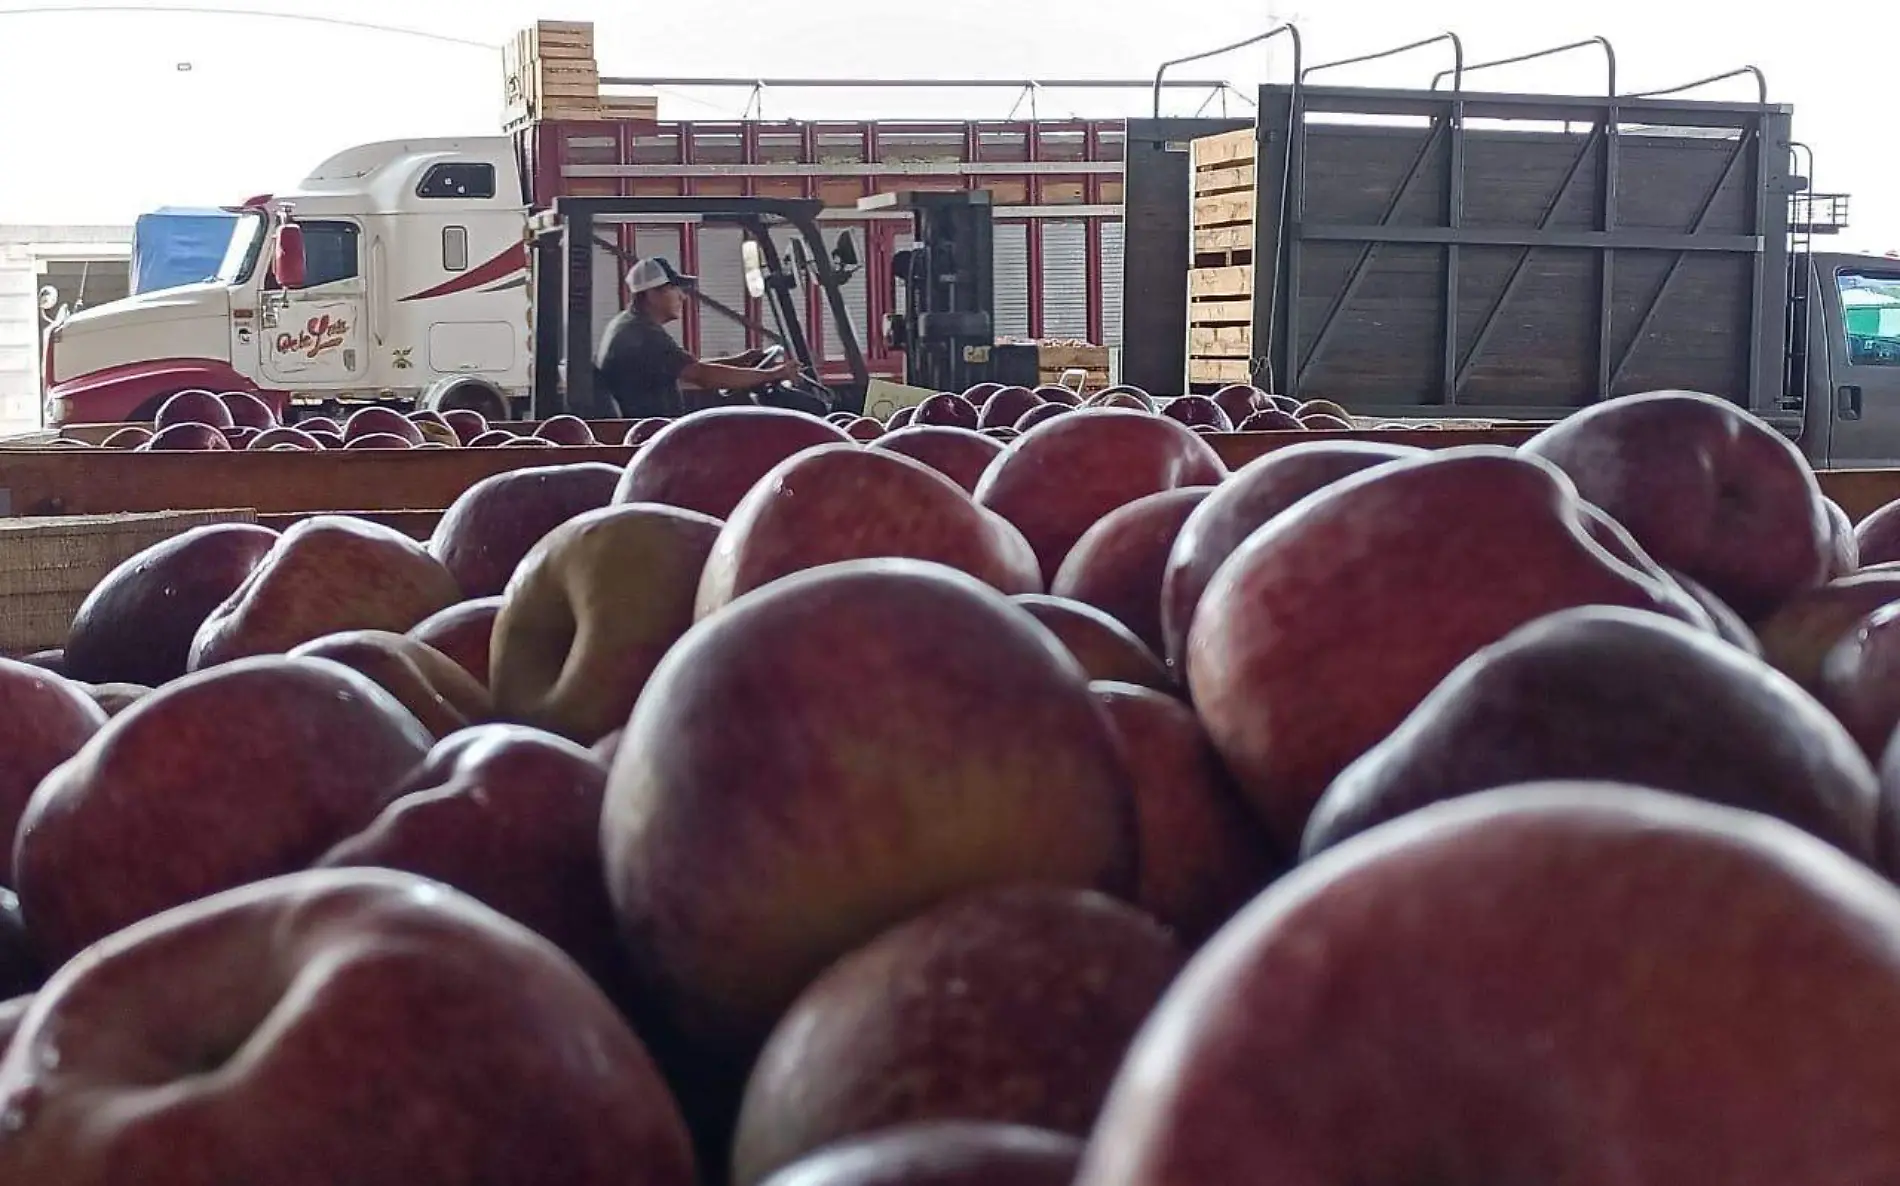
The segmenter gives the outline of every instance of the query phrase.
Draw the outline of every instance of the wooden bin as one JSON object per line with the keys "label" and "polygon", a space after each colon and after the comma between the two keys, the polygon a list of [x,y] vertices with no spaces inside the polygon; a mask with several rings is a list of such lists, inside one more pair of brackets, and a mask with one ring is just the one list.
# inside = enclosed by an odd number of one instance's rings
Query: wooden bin
{"label": "wooden bin", "polygon": [[0,654],[17,655],[63,646],[75,613],[89,592],[119,564],[149,547],[193,528],[217,523],[256,522],[256,516],[251,510],[203,510],[60,517],[0,517]]}
{"label": "wooden bin", "polygon": [[503,49],[504,122],[511,127],[536,119],[597,120],[603,117],[598,66],[595,54],[592,22],[542,21],[519,32]]}
{"label": "wooden bin", "polygon": [[1192,140],[1193,191],[1192,202],[1193,265],[1189,275],[1189,390],[1251,381],[1256,134],[1252,128]]}

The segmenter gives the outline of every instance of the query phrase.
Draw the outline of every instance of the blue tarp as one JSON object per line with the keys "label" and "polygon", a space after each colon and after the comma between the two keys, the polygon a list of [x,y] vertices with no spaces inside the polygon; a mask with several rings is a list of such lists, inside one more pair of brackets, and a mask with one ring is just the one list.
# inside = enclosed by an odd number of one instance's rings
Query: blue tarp
{"label": "blue tarp", "polygon": [[166,207],[139,217],[135,223],[130,277],[132,293],[137,294],[202,281],[215,275],[226,251],[236,216],[223,210]]}

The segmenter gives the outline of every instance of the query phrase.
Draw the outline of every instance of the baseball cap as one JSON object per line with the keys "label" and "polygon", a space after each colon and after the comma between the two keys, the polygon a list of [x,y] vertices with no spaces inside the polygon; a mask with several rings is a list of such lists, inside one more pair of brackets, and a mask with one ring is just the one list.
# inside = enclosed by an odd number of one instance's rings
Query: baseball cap
{"label": "baseball cap", "polygon": [[653,256],[639,259],[628,273],[628,284],[630,293],[638,293],[668,286],[690,288],[695,284],[697,277],[678,273],[664,257]]}

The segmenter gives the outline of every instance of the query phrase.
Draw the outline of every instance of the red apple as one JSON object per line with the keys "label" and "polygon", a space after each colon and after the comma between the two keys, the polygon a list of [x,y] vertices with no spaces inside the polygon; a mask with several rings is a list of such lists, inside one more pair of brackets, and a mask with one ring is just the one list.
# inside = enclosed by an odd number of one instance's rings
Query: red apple
{"label": "red apple", "polygon": [[480,413],[469,409],[451,409],[441,413],[441,419],[456,435],[460,443],[465,446],[489,430],[488,422]]}
{"label": "red apple", "polygon": [[278,426],[277,418],[266,403],[253,394],[245,392],[225,392],[218,397],[229,413],[235,426],[252,428],[260,433]]}
{"label": "red apple", "polygon": [[909,426],[913,423],[916,411],[915,405],[897,409],[886,419],[885,424],[887,431],[892,431]]}
{"label": "red apple", "polygon": [[668,419],[663,417],[649,417],[636,422],[629,427],[622,442],[627,446],[638,446],[649,440],[672,422]]}
{"label": "red apple", "polygon": [[1230,423],[1237,425],[1262,409],[1266,402],[1264,394],[1250,384],[1231,384],[1220,389],[1210,398],[1225,413]]}
{"label": "red apple", "polygon": [[1900,724],[1900,605],[1889,605],[1859,619],[1825,656],[1816,685],[1819,696],[1854,737],[1866,755],[1877,763],[1888,750]]}
{"label": "red apple", "polygon": [[1030,409],[1016,422],[1015,427],[1019,433],[1026,433],[1037,426],[1064,414],[1075,410],[1074,406],[1054,401],[1049,401]]}
{"label": "red apple", "polygon": [[1012,427],[1028,412],[1043,402],[1039,396],[1023,387],[1002,387],[990,395],[982,403],[977,428]]}
{"label": "red apple", "polygon": [[1860,567],[1859,545],[1853,522],[1844,509],[1832,499],[1823,497],[1823,506],[1828,515],[1830,526],[1829,568],[1828,579],[1832,580],[1854,575]]}
{"label": "red apple", "polygon": [[1832,527],[1815,478],[1799,450],[1778,431],[1729,400],[1688,392],[1659,392],[1607,401],[1565,417],[1523,446],[1525,452],[1553,462],[1575,482],[1581,496],[1617,519],[1660,564],[1686,573],[1751,621],[1760,621],[1792,598],[1825,582],[1830,562]]}
{"label": "red apple", "polygon": [[1313,413],[1300,416],[1298,418],[1303,429],[1318,432],[1341,432],[1354,430],[1355,426],[1352,421],[1324,413]]}
{"label": "red apple", "polygon": [[1289,849],[1297,844],[1314,803],[1340,771],[1392,731],[1442,679],[1473,653],[1539,617],[1575,605],[1606,604],[1669,613],[1684,596],[1672,584],[1617,559],[1592,538],[1573,486],[1551,465],[1533,456],[1482,446],[1448,450],[1375,467],[1336,482],[1254,531],[1216,572],[1194,613],[1185,669],[1194,702],[1218,749],[1277,842]]}
{"label": "red apple", "polygon": [[514,433],[501,429],[492,429],[478,435],[468,442],[466,447],[475,448],[486,448],[501,447],[519,439]]}
{"label": "red apple", "polygon": [[290,658],[326,659],[355,670],[377,683],[407,709],[434,737],[441,738],[495,718],[495,712],[485,685],[441,652],[406,635],[376,630],[355,630],[329,635],[297,647],[288,653]]}
{"label": "red apple", "polygon": [[951,479],[968,492],[973,492],[986,469],[1006,448],[1001,442],[968,429],[929,425],[917,425],[890,432],[873,444],[872,448],[899,454],[917,460]]}
{"label": "red apple", "polygon": [[501,596],[493,596],[461,602],[435,614],[412,629],[408,636],[431,647],[455,662],[485,687],[490,680],[490,656],[494,623],[504,602]]}
{"label": "red apple", "polygon": [[280,426],[262,431],[248,441],[245,447],[249,451],[265,451],[280,445],[289,445],[300,450],[315,451],[321,448],[320,443],[306,431],[298,428]]}
{"label": "red apple", "polygon": [[1111,390],[1092,394],[1081,406],[1087,408],[1124,410],[1148,413],[1152,412],[1152,404],[1141,397],[1126,391]]}
{"label": "red apple", "polygon": [[1320,399],[1303,402],[1294,410],[1294,414],[1304,420],[1310,416],[1328,416],[1345,423],[1350,427],[1353,425],[1353,417],[1345,407],[1333,401]]}
{"label": "red apple", "polygon": [[418,543],[392,528],[347,516],[321,515],[300,521],[283,533],[239,588],[206,618],[193,640],[188,666],[195,671],[245,656],[281,654],[305,642],[347,630],[375,629],[401,633],[463,598],[453,576]]}
{"label": "red apple", "polygon": [[845,426],[847,434],[854,440],[862,442],[873,442],[885,435],[884,426],[877,420],[864,417],[856,417]]}
{"label": "red apple", "polygon": [[1086,1136],[1131,1039],[1183,964],[1183,953],[1170,934],[1147,916],[1099,895],[1055,888],[1013,888],[969,895],[914,918],[837,963],[802,994],[768,1041],[748,1082],[733,1154],[733,1186],[754,1186],[773,1172],[837,1141],[921,1121],[991,1121]]}
{"label": "red apple", "polygon": [[1863,567],[1887,563],[1900,562],[1900,499],[1878,509],[1860,521],[1855,530],[1859,561]]}
{"label": "red apple", "polygon": [[1118,681],[1161,690],[1170,690],[1174,683],[1164,665],[1127,627],[1097,607],[1059,597],[1040,595],[1020,595],[1012,599],[1052,633],[1080,665],[1090,680]]}
{"label": "red apple", "polygon": [[539,426],[534,435],[538,439],[565,446],[589,446],[598,444],[597,438],[585,421],[570,415],[563,415],[549,418]]}
{"label": "red apple", "polygon": [[1155,410],[1155,400],[1150,394],[1138,387],[1131,385],[1114,385],[1096,392],[1084,401],[1084,405],[1105,406],[1121,406],[1110,402],[1118,399],[1131,400],[1145,410],[1151,412]]}
{"label": "red apple", "polygon": [[149,441],[154,434],[151,430],[135,425],[129,425],[115,431],[103,441],[102,448],[131,450]]}
{"label": "red apple", "polygon": [[95,585],[75,615],[66,643],[66,669],[72,678],[89,684],[129,683],[155,687],[186,673],[192,640],[206,618],[243,584],[280,538],[276,532],[254,524],[231,523],[196,527],[152,546],[123,562]]}
{"label": "red apple", "polygon": [[453,429],[443,412],[426,408],[416,408],[405,413],[406,418],[420,426],[426,424],[433,424],[440,427]]}
{"label": "red apple", "polygon": [[1271,407],[1297,417],[1303,405],[1302,401],[1292,397],[1278,394],[1267,393],[1263,395],[1262,407]]}
{"label": "red apple", "polygon": [[797,995],[831,963],[896,924],[962,892],[1019,882],[1126,892],[1134,876],[1132,804],[1119,750],[1078,666],[1034,619],[980,582],[942,566],[900,559],[834,564],[779,581],[696,626],[658,667],[634,710],[611,774],[601,832],[608,883],[626,940],[661,1025],[682,1035],[682,1066],[727,1090]]}
{"label": "red apple", "polygon": [[1184,395],[1168,401],[1160,410],[1161,415],[1194,428],[1206,428],[1222,432],[1233,431],[1232,421],[1221,407],[1211,399],[1196,395]]}
{"label": "red apple", "polygon": [[1642,786],[1772,815],[1822,838],[1862,860],[1875,861],[1880,792],[1875,773],[1846,731],[1805,692],[1761,663],[1699,630],[1652,614],[1588,606],[1551,615],[1476,653],[1441,683],[1394,733],[1339,775],[1321,799],[1304,835],[1307,856],[1433,802],[1507,785],[1566,779]]}
{"label": "red apple", "polygon": [[211,392],[202,390],[189,390],[171,396],[160,406],[154,421],[155,432],[162,433],[170,427],[188,424],[203,425],[218,429],[232,426],[235,422],[227,405]]}
{"label": "red apple", "polygon": [[235,426],[221,430],[231,448],[237,451],[247,450],[252,442],[262,435],[258,429],[242,426]]}
{"label": "red apple", "polygon": [[1900,602],[1900,571],[1864,572],[1797,595],[1757,628],[1763,654],[1769,662],[1811,691],[1820,686],[1822,668],[1829,652],[1869,615],[1886,606]]}
{"label": "red apple", "polygon": [[1163,644],[1158,651],[1176,669],[1185,661],[1188,632],[1205,590],[1219,568],[1248,537],[1306,497],[1342,479],[1389,462],[1424,457],[1425,452],[1410,447],[1366,442],[1316,441],[1285,447],[1245,465],[1193,510],[1180,529],[1165,566],[1159,608]]}
{"label": "red apple", "polygon": [[149,440],[137,447],[137,451],[230,451],[231,443],[220,428],[197,423],[179,423],[161,429]]}
{"label": "red apple", "polygon": [[978,501],[1016,524],[1035,549],[1045,580],[1053,580],[1062,561],[1082,535],[1101,517],[1145,495],[1181,487],[1218,485],[1227,469],[1209,444],[1175,421],[1130,411],[1096,410],[1066,417],[1037,429],[993,463],[975,492]]}
{"label": "red apple", "polygon": [[218,891],[304,867],[332,845],[364,827],[433,743],[420,724],[379,686],[355,672],[329,661],[270,658],[244,661],[175,681],[113,720],[37,788],[18,829],[13,872],[35,947],[50,964],[62,962],[87,945],[141,919]]}
{"label": "red apple", "polygon": [[622,477],[621,469],[610,464],[590,463],[532,467],[495,474],[478,482],[460,495],[438,523],[427,548],[443,564],[470,599],[501,595],[522,559],[550,531],[580,514],[609,504]]}
{"label": "red apple", "polygon": [[1089,529],[1066,557],[1051,586],[1052,594],[1096,606],[1124,624],[1157,656],[1167,653],[1161,621],[1162,584],[1174,544],[1189,516],[1215,489],[1211,487],[1187,487],[1146,496],[1111,512]]}
{"label": "red apple", "polygon": [[609,993],[620,990],[624,976],[614,921],[601,872],[599,824],[607,771],[585,750],[562,738],[519,726],[485,725],[444,738],[396,792],[396,797],[365,830],[337,845],[315,863],[318,868],[376,867],[408,871],[448,884],[526,926],[563,949]]}
{"label": "red apple", "polygon": [[858,417],[852,412],[839,410],[829,413],[823,418],[828,422],[843,428],[847,426]]}
{"label": "red apple", "polygon": [[1883,1053],[1899,1040],[1900,898],[1879,878],[1829,846],[1773,819],[1652,791],[1560,784],[1491,792],[1427,809],[1342,847],[1263,893],[1184,973],[1137,1040],[1112,1091],[1077,1186],[1154,1186],[1178,1183],[1560,1182],[1578,1186],[1704,1182],[1741,1186],[1885,1181],[1900,1176],[1900,1133],[1887,1120],[1900,1105],[1900,1077]]}
{"label": "red apple", "polygon": [[941,393],[927,398],[918,405],[912,423],[920,425],[938,425],[976,429],[980,427],[980,417],[976,406],[970,401],[961,396],[947,393]]}
{"label": "red apple", "polygon": [[1194,945],[1209,937],[1271,880],[1282,863],[1240,796],[1191,708],[1161,692],[1120,682],[1095,682],[1090,688],[1105,710],[1121,744],[1133,783],[1139,836],[1140,876],[1134,901]]}
{"label": "red apple", "polygon": [[623,725],[657,663],[693,623],[695,593],[722,525],[706,515],[650,503],[609,507],[585,513],[552,531],[526,556],[507,591],[492,634],[491,683],[497,709],[502,718],[533,725],[588,745]]}
{"label": "red apple", "polygon": [[764,473],[802,449],[850,439],[843,430],[820,419],[789,410],[756,406],[727,406],[700,411],[671,423],[644,445],[627,466],[613,501],[618,504],[659,503],[724,520]]}
{"label": "red apple", "polygon": [[949,1121],[900,1126],[836,1144],[773,1175],[765,1186],[1072,1186],[1084,1144],[1071,1136],[1010,1125]]}
{"label": "red apple", "polygon": [[[13,837],[32,794],[49,773],[72,756],[108,721],[105,712],[79,685],[42,668],[0,658],[0,837]],[[0,886],[15,884],[10,851],[0,853]],[[23,990],[8,988],[4,975],[0,975],[0,998],[10,997]],[[0,959],[0,972],[4,972],[5,959]]]}
{"label": "red apple", "polygon": [[423,444],[424,438],[419,428],[402,414],[386,407],[372,406],[363,408],[350,416],[341,431],[346,444],[353,445],[361,438],[373,436],[390,435],[398,437],[411,446]]}
{"label": "red apple", "polygon": [[82,684],[77,685],[98,705],[108,718],[116,717],[152,692],[154,688],[130,683],[115,682],[102,684]]}
{"label": "red apple", "polygon": [[1002,390],[1004,385],[993,382],[986,382],[976,384],[968,388],[962,393],[962,397],[973,407],[981,409],[992,395]]}
{"label": "red apple", "polygon": [[345,448],[345,442],[339,433],[316,429],[309,429],[305,432],[324,450],[339,450]]}
{"label": "red apple", "polygon": [[1251,414],[1237,425],[1237,431],[1247,432],[1268,431],[1304,431],[1308,426],[1297,417],[1277,408],[1266,408]]}
{"label": "red apple", "polygon": [[56,976],[38,996],[0,1067],[0,1109],[23,1120],[0,1144],[0,1180],[24,1183],[349,1183],[353,1186],[440,1186],[481,1181],[561,1183],[565,1186],[692,1186],[692,1156],[681,1119],[643,1046],[597,989],[554,947],[466,896],[411,874],[357,870],[300,873],[226,893],[164,915],[112,939]]}
{"label": "red apple", "polygon": [[413,443],[401,436],[390,433],[371,433],[347,439],[344,449],[354,451],[391,450],[403,450],[424,447]]}
{"label": "red apple", "polygon": [[340,425],[330,417],[319,416],[298,419],[293,426],[310,433],[327,432],[341,436],[342,430]]}
{"label": "red apple", "polygon": [[1045,384],[1034,389],[1033,394],[1046,403],[1052,403],[1071,408],[1079,406],[1083,403],[1083,398],[1071,389],[1060,385]]}
{"label": "red apple", "polygon": [[696,614],[703,619],[751,591],[798,572],[845,560],[902,557],[945,564],[1007,593],[1039,592],[1042,586],[1033,556],[1019,532],[999,517],[977,506],[955,482],[922,463],[897,453],[840,444],[808,449],[769,471],[737,507],[719,535],[699,585]]}

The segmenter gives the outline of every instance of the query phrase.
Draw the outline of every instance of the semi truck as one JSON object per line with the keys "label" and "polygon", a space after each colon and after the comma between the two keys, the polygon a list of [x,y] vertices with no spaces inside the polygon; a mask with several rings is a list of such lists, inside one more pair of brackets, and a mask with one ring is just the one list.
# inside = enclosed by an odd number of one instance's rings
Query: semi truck
{"label": "semi truck", "polygon": [[[1847,197],[1814,189],[1814,155],[1794,137],[1792,107],[1769,101],[1766,80],[1752,67],[1641,95],[1618,90],[1613,47],[1595,39],[1493,62],[1455,62],[1427,85],[1408,90],[1319,85],[1296,63],[1293,80],[1261,89],[1257,122],[1177,147],[1175,185],[1130,196],[1130,225],[1156,222],[1170,206],[1189,259],[1174,310],[1186,309],[1186,387],[1197,391],[1243,381],[1299,398],[1328,398],[1372,419],[1550,421],[1602,399],[1644,390],[1693,389],[1729,398],[1782,429],[1821,468],[1900,465],[1900,260],[1827,251],[1822,244],[1846,224]],[[1478,92],[1468,82],[1475,70],[1582,50],[1604,53],[1606,87],[1590,95]],[[1751,87],[1753,96],[1735,100],[1685,97],[1718,85]],[[1129,324],[1131,335],[1180,338],[1180,326]]]}
{"label": "semi truck", "polygon": [[[878,325],[897,299],[890,261],[908,241],[908,214],[858,211],[859,198],[900,189],[986,189],[997,199],[998,335],[1118,342],[1123,124],[1119,120],[813,121],[603,119],[536,121],[508,135],[386,141],[349,148],[320,163],[296,188],[236,203],[223,256],[209,277],[73,314],[45,336],[45,420],[52,425],[148,419],[167,396],[187,388],[254,392],[276,407],[422,400],[442,385],[477,377],[511,397],[526,398],[533,383],[533,292],[526,239],[529,220],[564,197],[817,198],[830,242],[850,230],[866,263],[847,285],[846,302],[874,378],[901,379],[903,357],[865,327]],[[655,253],[700,276],[705,294],[743,316],[729,319],[691,305],[674,331],[695,354],[721,356],[770,345],[762,326],[768,305],[747,289],[739,227],[689,216],[659,215],[618,223],[596,254],[593,284],[596,329],[623,306],[626,259]],[[846,381],[850,368],[830,302],[815,288],[802,297],[822,377]],[[296,289],[285,286],[272,270],[279,224],[298,227],[307,272]]]}

